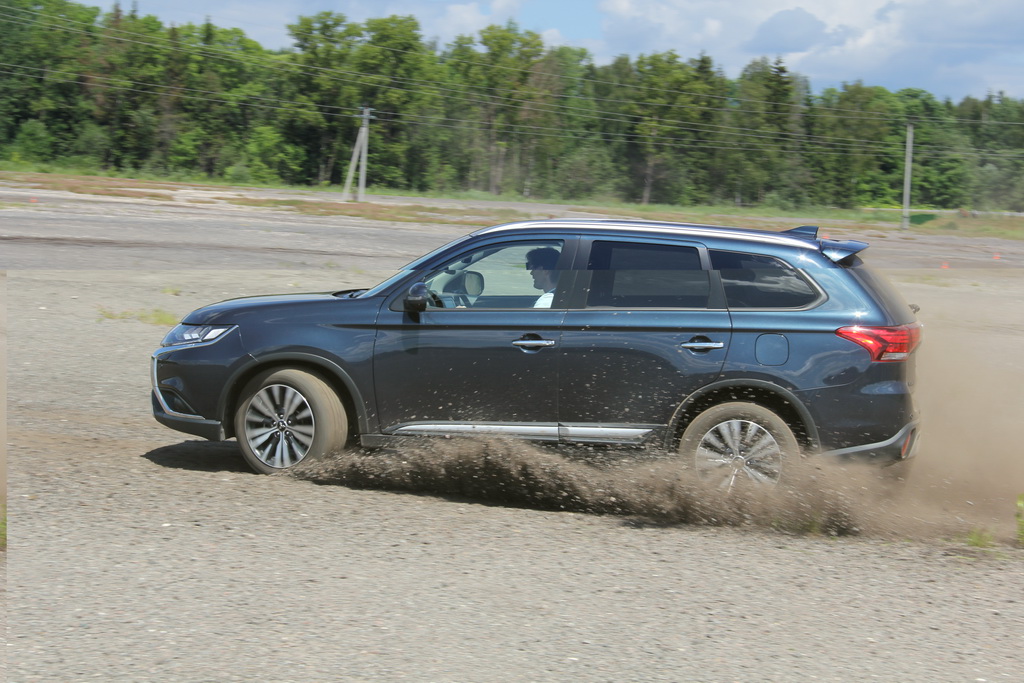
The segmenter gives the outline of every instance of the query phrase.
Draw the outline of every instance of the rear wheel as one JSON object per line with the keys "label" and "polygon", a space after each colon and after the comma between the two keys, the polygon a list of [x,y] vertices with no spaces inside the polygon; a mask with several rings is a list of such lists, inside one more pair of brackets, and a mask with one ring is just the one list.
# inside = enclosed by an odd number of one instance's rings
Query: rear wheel
{"label": "rear wheel", "polygon": [[693,467],[698,477],[728,492],[741,481],[749,481],[759,485],[774,486],[781,478],[784,460],[799,454],[799,445],[792,431],[783,419],[770,410],[760,405],[746,402],[731,402],[712,407],[700,414],[687,426],[680,441],[679,452]]}
{"label": "rear wheel", "polygon": [[253,378],[243,389],[234,420],[235,433],[245,460],[257,473],[271,473],[287,470],[300,462],[314,460],[341,449],[347,440],[348,429],[346,413],[338,396],[330,386],[316,375],[297,369],[278,369],[262,373]]}

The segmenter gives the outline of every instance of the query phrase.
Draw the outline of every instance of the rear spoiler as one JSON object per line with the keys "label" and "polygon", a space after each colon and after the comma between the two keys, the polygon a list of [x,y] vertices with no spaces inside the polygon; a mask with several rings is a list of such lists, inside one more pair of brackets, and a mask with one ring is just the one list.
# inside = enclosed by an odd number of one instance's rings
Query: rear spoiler
{"label": "rear spoiler", "polygon": [[834,262],[838,263],[845,259],[858,253],[868,247],[867,243],[855,240],[817,239],[818,226],[804,225],[783,232],[783,234],[818,242],[821,253]]}

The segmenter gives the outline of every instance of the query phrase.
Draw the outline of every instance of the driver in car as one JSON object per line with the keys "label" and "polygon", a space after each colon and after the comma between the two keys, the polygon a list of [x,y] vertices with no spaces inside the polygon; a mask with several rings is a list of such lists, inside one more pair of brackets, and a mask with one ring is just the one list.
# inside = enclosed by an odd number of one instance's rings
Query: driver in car
{"label": "driver in car", "polygon": [[541,247],[532,250],[527,253],[526,269],[530,272],[533,278],[533,286],[543,292],[533,305],[534,308],[551,308],[558,278],[558,274],[555,268],[559,258],[559,251],[550,247]]}

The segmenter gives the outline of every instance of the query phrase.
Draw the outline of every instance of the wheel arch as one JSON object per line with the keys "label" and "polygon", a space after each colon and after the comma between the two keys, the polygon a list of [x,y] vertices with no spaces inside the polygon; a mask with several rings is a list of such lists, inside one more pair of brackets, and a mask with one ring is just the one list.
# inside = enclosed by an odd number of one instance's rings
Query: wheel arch
{"label": "wheel arch", "polygon": [[225,429],[225,439],[234,436],[233,417],[238,405],[240,395],[243,389],[254,376],[269,370],[291,368],[308,372],[321,378],[333,389],[340,399],[349,419],[349,424],[358,428],[349,430],[349,441],[369,430],[369,417],[366,413],[363,397],[351,375],[342,367],[330,360],[314,354],[297,352],[288,352],[262,356],[239,370],[232,376],[222,397],[220,411]]}
{"label": "wheel arch", "polygon": [[674,449],[688,424],[703,411],[717,404],[733,401],[745,401],[757,404],[771,410],[778,415],[790,426],[802,447],[812,452],[820,449],[820,440],[814,420],[805,405],[790,391],[784,387],[764,380],[744,379],[736,379],[717,382],[702,388],[689,396],[679,405],[673,415],[667,431],[665,447]]}

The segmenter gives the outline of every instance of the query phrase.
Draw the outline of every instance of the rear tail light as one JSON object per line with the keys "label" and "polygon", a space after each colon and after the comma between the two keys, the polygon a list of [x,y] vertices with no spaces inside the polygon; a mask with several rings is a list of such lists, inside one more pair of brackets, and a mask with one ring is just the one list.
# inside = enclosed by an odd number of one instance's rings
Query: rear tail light
{"label": "rear tail light", "polygon": [[920,342],[921,334],[921,324],[916,322],[910,324],[886,327],[853,326],[841,328],[835,331],[838,336],[854,342],[866,349],[871,355],[872,361],[889,362],[897,362],[906,360]]}

